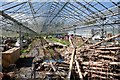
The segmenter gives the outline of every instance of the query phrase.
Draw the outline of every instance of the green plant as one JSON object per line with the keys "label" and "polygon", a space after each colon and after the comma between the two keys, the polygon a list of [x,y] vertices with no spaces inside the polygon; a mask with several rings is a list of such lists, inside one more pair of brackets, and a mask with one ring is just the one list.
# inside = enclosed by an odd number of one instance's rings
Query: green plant
{"label": "green plant", "polygon": [[26,53],[30,51],[27,50],[20,50],[21,53]]}
{"label": "green plant", "polygon": [[53,57],[54,52],[53,49],[49,49],[51,57],[52,55]]}
{"label": "green plant", "polygon": [[65,45],[69,45],[70,44],[69,41],[63,40],[57,38],[51,37],[53,38],[47,38],[50,40],[56,42],[58,42]]}

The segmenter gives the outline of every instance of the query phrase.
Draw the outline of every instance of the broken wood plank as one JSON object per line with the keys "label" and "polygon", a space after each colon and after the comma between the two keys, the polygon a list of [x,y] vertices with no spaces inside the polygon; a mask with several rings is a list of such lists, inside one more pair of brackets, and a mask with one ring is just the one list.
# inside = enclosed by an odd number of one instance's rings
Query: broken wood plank
{"label": "broken wood plank", "polygon": [[[41,72],[39,73],[43,73],[47,75],[58,75],[58,73],[56,72]],[[63,72],[60,72],[61,76],[67,76],[67,73]]]}
{"label": "broken wood plank", "polygon": [[81,72],[79,64],[77,60],[76,54],[75,56],[75,60],[77,68],[79,75],[80,80],[83,80],[82,72]]}
{"label": "broken wood plank", "polygon": [[111,62],[108,64],[113,65],[120,65],[120,62]]}
{"label": "broken wood plank", "polygon": [[92,76],[90,77],[95,78],[106,79],[104,80],[108,79],[109,80],[110,79],[113,79],[112,75],[110,78],[109,76],[109,79],[108,78],[108,77],[104,75],[104,76],[96,74],[92,74]]}
{"label": "broken wood plank", "polygon": [[107,54],[111,54],[109,53],[114,54],[117,52],[113,51],[109,50],[111,51],[105,51],[99,50],[95,50],[95,53]]}
{"label": "broken wood plank", "polygon": [[86,65],[95,64],[103,64],[103,62],[82,62],[82,64]]}
{"label": "broken wood plank", "polygon": [[96,48],[99,50],[120,50],[120,47],[107,47],[105,48]]}
{"label": "broken wood plank", "polygon": [[91,72],[93,75],[93,73],[98,74],[108,75],[115,76],[120,76],[120,74],[112,73],[108,72],[104,72],[91,70],[86,70],[87,72]]}
{"label": "broken wood plank", "polygon": [[70,62],[69,71],[67,79],[68,77],[68,80],[70,80],[72,70],[73,66],[73,64],[75,53],[75,48],[72,53],[71,59]]}
{"label": "broken wood plank", "polygon": [[100,70],[105,71],[109,71],[112,70],[107,68],[101,67],[96,67],[94,66],[88,68],[90,69],[87,68],[89,67],[86,66],[85,66],[82,68],[87,70],[95,70],[102,71]]}
{"label": "broken wood plank", "polygon": [[105,58],[113,60],[116,60],[119,59],[113,56],[105,55],[100,55],[97,57],[101,58]]}
{"label": "broken wood plank", "polygon": [[61,78],[66,79],[63,77],[62,76],[58,70],[56,69],[52,63],[51,61],[50,64],[52,68],[54,71],[55,72],[56,72]]}
{"label": "broken wood plank", "polygon": [[[120,62],[108,62],[108,64],[113,65],[120,65]],[[91,63],[89,62],[82,62],[82,64],[86,65],[90,65]],[[94,64],[103,64],[103,62],[92,62],[93,65]]]}
{"label": "broken wood plank", "polygon": [[73,48],[73,49],[70,62],[69,70],[67,79],[70,80],[71,76],[72,69],[73,67],[73,63],[76,52],[76,50],[71,39],[70,38],[69,36],[69,41],[71,44]]}
{"label": "broken wood plank", "polygon": [[51,61],[50,64],[51,66],[55,73],[57,71],[55,67],[53,65]]}
{"label": "broken wood plank", "polygon": [[101,41],[96,43],[96,44],[91,45],[90,48],[93,47],[94,47],[101,44],[102,43],[103,43],[115,38],[120,37],[120,34],[113,36],[109,38],[107,38]]}

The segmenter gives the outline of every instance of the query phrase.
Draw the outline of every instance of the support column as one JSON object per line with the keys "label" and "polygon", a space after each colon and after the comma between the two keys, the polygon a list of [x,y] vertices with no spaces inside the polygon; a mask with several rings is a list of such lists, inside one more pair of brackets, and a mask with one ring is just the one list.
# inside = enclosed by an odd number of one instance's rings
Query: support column
{"label": "support column", "polygon": [[[120,4],[118,4],[118,10],[119,16],[118,14],[118,19],[120,19]],[[120,32],[120,24],[118,24],[118,35]],[[120,20],[119,21],[120,23]]]}
{"label": "support column", "polygon": [[18,24],[19,28],[19,33],[20,45],[20,50],[22,47],[22,37],[21,30],[21,26],[19,25]]}

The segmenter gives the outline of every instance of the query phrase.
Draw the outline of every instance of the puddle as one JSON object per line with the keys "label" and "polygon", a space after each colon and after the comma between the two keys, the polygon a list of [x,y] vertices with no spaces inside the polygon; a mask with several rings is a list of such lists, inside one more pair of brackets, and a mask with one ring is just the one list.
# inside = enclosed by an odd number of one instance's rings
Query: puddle
{"label": "puddle", "polygon": [[50,60],[44,60],[44,62],[62,62],[65,61],[61,59],[57,60],[52,59]]}

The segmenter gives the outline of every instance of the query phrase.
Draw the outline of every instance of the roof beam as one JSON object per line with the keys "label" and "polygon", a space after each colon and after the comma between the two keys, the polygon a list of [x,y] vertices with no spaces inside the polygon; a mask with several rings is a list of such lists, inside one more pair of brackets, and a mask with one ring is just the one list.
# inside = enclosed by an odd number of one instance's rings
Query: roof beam
{"label": "roof beam", "polygon": [[20,5],[27,3],[28,2],[23,2],[21,3],[16,5],[3,10],[4,11],[11,9]]}
{"label": "roof beam", "polygon": [[57,16],[64,8],[68,3],[67,1],[63,6],[58,12],[52,19],[49,23],[48,26]]}
{"label": "roof beam", "polygon": [[2,11],[0,11],[0,15],[16,23],[21,26],[22,26],[32,32],[36,34],[38,34],[36,32],[22,24],[23,23],[18,22],[18,21],[7,14],[6,14]]}

